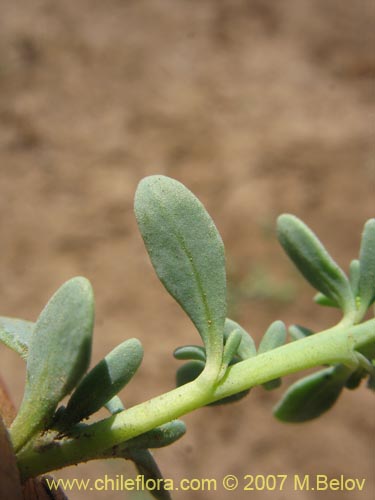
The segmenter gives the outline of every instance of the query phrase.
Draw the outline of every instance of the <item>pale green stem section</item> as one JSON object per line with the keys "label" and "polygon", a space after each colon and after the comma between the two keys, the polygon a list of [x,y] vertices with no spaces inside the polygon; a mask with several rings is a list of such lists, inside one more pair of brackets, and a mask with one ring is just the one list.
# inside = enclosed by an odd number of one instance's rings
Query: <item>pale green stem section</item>
{"label": "pale green stem section", "polygon": [[150,430],[211,402],[285,375],[320,365],[342,363],[354,369],[358,364],[354,350],[375,342],[375,318],[360,325],[349,327],[339,324],[332,328],[259,355],[232,366],[224,378],[214,387],[207,387],[207,375],[204,371],[200,377],[194,381],[89,426],[78,437],[61,440],[43,447],[38,447],[37,442],[31,443],[21,450],[18,456],[18,465],[23,479],[80,462],[100,457],[101,453],[113,446]]}

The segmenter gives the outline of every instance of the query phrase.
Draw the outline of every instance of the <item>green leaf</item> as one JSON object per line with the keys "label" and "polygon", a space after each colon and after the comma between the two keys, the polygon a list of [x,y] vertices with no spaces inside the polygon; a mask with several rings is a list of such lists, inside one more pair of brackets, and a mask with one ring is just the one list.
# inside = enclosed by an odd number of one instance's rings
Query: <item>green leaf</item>
{"label": "green leaf", "polygon": [[314,333],[313,330],[307,328],[299,325],[294,324],[296,325],[293,325],[289,326],[288,330],[292,340],[296,341],[311,335]]}
{"label": "green leaf", "polygon": [[243,329],[238,323],[228,318],[227,318],[225,322],[224,339],[226,341],[233,330],[239,330],[241,333],[241,341],[239,345],[237,350],[237,354],[241,360],[244,360],[256,356],[256,347],[254,341],[248,332]]}
{"label": "green leaf", "polygon": [[351,370],[343,365],[337,365],[322,370],[306,377],[293,384],[286,392],[281,400],[274,409],[274,415],[280,420],[286,422],[304,422],[316,418],[332,407],[338,398],[346,382],[351,374]]}
{"label": "green leaf", "polygon": [[242,335],[240,329],[235,329],[230,333],[225,342],[221,369],[219,375],[219,379],[222,379],[226,373],[227,369],[230,364],[235,362],[237,357],[236,354],[242,339]]}
{"label": "green leaf", "polygon": [[258,355],[263,353],[274,349],[281,346],[285,343],[286,339],[287,331],[284,323],[280,320],[276,320],[269,326],[264,335],[259,345],[258,350]]}
{"label": "green leaf", "polygon": [[363,378],[365,378],[368,374],[361,366],[360,368],[353,372],[348,378],[345,384],[345,387],[351,390],[353,390],[357,388],[360,384]]}
{"label": "green leaf", "polygon": [[360,254],[360,273],[358,286],[358,290],[360,298],[360,313],[364,314],[369,306],[375,298],[375,218],[374,218],[367,221],[364,227],[361,241]]}
{"label": "green leaf", "polygon": [[278,388],[281,386],[282,382],[281,378],[278,378],[271,380],[262,384],[262,386],[265,390],[270,391]]}
{"label": "green leaf", "polygon": [[204,348],[200,346],[192,345],[186,345],[188,346],[183,346],[176,348],[173,354],[176,359],[181,360],[197,360],[201,361],[206,362],[206,353]]}
{"label": "green leaf", "polygon": [[[287,331],[284,323],[280,320],[276,320],[269,326],[262,338],[258,348],[258,355],[274,349],[283,345],[286,341]],[[263,388],[267,390],[273,390],[281,386],[281,378],[277,378],[262,384]]]}
{"label": "green leaf", "polygon": [[237,353],[240,344],[242,340],[242,334],[239,328],[231,331],[225,342],[223,356],[223,365],[227,367]]}
{"label": "green leaf", "polygon": [[27,376],[24,397],[18,414],[10,429],[14,446],[17,451],[38,431],[48,428],[52,420],[53,414],[60,400],[71,391],[81,378],[87,369],[90,360],[92,335],[94,320],[94,302],[92,289],[90,283],[85,278],[77,277],[66,282],[52,297],[38,318],[30,340],[27,362]]}
{"label": "green leaf", "polygon": [[358,259],[353,259],[350,264],[349,273],[349,279],[350,283],[353,293],[354,297],[357,297],[359,292],[360,267],[360,263]]}
{"label": "green leaf", "polygon": [[104,405],[108,411],[112,414],[116,414],[122,412],[125,408],[120,398],[116,395],[117,396],[114,396],[108,401]]}
{"label": "green leaf", "polygon": [[177,387],[179,387],[195,380],[201,373],[205,367],[205,363],[201,361],[190,361],[179,367],[176,373],[176,383]]}
{"label": "green leaf", "polygon": [[35,324],[35,323],[15,318],[0,317],[0,341],[19,354],[24,359],[26,359],[30,340]]}
{"label": "green leaf", "polygon": [[[183,421],[178,420],[174,420],[150,431],[108,449],[101,454],[100,458],[123,458],[134,462],[139,473],[144,475],[145,483],[147,479],[162,479],[161,473],[151,453],[147,448],[158,448],[170,445],[183,436],[186,431],[186,427]],[[106,407],[113,414],[123,410],[124,408],[119,398],[116,396],[110,401],[114,403]],[[149,491],[156,499],[167,500],[171,498],[169,493],[163,485],[159,491]]]}
{"label": "green leaf", "polygon": [[371,340],[367,343],[362,345],[358,351],[363,355],[369,360],[371,360],[375,358],[375,342]]}
{"label": "green leaf", "polygon": [[[253,339],[248,332],[241,327],[238,323],[228,318],[225,320],[224,341],[225,341],[222,370],[222,377],[225,373],[225,367],[249,358],[256,356],[256,347]],[[246,396],[251,390],[245,390],[233,395],[221,399],[208,405],[211,406],[231,403],[239,400]]]}
{"label": "green leaf", "polygon": [[285,251],[308,282],[314,287],[339,305],[345,314],[355,310],[355,303],[353,294],[348,279],[342,270],[329,254],[316,236],[303,222],[293,215],[287,214],[279,216],[277,225],[278,233],[278,238]]}
{"label": "green leaf", "polygon": [[197,328],[205,344],[208,363],[212,363],[218,371],[221,361],[223,346],[223,334],[226,311],[226,281],[224,247],[220,236],[214,223],[202,204],[187,188],[177,181],[163,176],[153,176],[144,178],[139,184],[135,198],[135,212],[139,227],[152,263],[159,278],[167,290],[183,308]]}
{"label": "green leaf", "polygon": [[143,349],[141,344],[138,339],[133,338],[125,341],[116,347],[99,362],[81,381],[73,393],[62,416],[58,425],[61,429],[65,429],[96,412],[110,400],[131,380],[141,363],[143,356]]}
{"label": "green leaf", "polygon": [[314,302],[320,305],[328,307],[335,307],[335,308],[339,307],[338,304],[331,299],[325,295],[319,292],[314,296]]}
{"label": "green leaf", "polygon": [[147,432],[111,448],[105,455],[109,457],[119,453],[123,453],[130,450],[151,448],[152,449],[168,446],[172,444],[183,436],[186,432],[186,426],[184,422],[180,420],[175,420],[157,427]]}
{"label": "green leaf", "polygon": [[[135,465],[139,475],[143,476],[144,483],[141,486],[142,491],[148,491],[155,498],[159,500],[172,500],[167,485],[164,484],[163,477],[159,468],[152,454],[148,449],[140,448],[131,448],[129,449],[126,447],[127,443],[135,442],[139,438],[135,438],[123,443],[122,443],[107,450],[102,454],[101,453],[100,458],[121,458],[132,461]],[[160,438],[162,435],[161,428],[166,426],[162,426],[154,430],[155,431],[155,438],[158,433]],[[147,481],[149,485],[155,485],[155,488],[147,489]],[[173,422],[181,422],[175,426],[177,427],[181,427],[182,422],[178,421]],[[164,436],[164,438],[168,431],[166,431]],[[160,487],[157,490],[156,485]],[[140,440],[143,436],[139,436]],[[170,424],[174,425],[172,422]],[[181,432],[179,437],[181,437]]]}
{"label": "green leaf", "polygon": [[249,389],[237,393],[230,396],[225,397],[213,402],[208,404],[207,406],[217,406],[225,404],[230,404],[238,401],[242,399],[249,394],[250,390],[251,389]]}
{"label": "green leaf", "polygon": [[150,484],[155,484],[161,487],[149,490],[145,487],[145,490],[149,492],[152,496],[158,500],[171,500],[171,496],[167,488],[168,484],[164,485],[163,481],[163,477],[157,464],[150,451],[148,450],[136,449],[138,450],[130,450],[124,453],[124,458],[129,459],[133,461],[139,474],[144,477],[144,482],[146,486],[148,480]]}

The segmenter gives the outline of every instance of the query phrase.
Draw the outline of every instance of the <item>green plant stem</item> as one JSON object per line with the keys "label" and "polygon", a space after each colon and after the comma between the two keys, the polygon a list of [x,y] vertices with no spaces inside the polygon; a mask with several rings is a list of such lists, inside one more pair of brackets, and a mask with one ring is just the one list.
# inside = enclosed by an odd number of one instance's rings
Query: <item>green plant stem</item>
{"label": "green plant stem", "polygon": [[354,351],[375,342],[375,318],[362,324],[349,327],[341,323],[329,329],[264,353],[236,364],[229,368],[224,378],[214,386],[207,386],[208,379],[205,371],[194,381],[150,400],[130,408],[111,417],[88,426],[78,435],[48,444],[44,447],[35,440],[23,448],[17,456],[20,472],[23,479],[80,462],[100,457],[103,452],[109,448],[161,425],[209,403],[285,375],[321,365],[341,363],[355,369],[359,362]]}

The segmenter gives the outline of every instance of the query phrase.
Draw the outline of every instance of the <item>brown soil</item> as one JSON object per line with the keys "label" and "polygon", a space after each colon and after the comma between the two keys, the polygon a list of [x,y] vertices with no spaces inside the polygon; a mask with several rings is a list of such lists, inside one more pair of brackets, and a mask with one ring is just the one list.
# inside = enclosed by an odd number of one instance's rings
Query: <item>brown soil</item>
{"label": "brown soil", "polygon": [[[145,360],[134,380],[122,395],[128,407],[173,387],[177,363],[170,354],[176,346],[198,341],[189,320],[163,289],[153,273],[136,226],[131,204],[138,181],[147,174],[161,173],[181,180],[204,202],[219,227],[226,246],[230,284],[231,314],[258,338],[271,321],[278,318],[320,329],[337,320],[335,312],[312,305],[311,290],[295,273],[275,240],[274,225],[278,213],[293,212],[312,226],[344,267],[356,256],[363,222],[374,213],[375,175],[374,152],[374,8],[371,0],[344,2],[337,0],[291,0],[282,3],[269,0],[157,0],[153,1],[43,0],[3,0],[0,4],[0,288],[1,314],[34,320],[50,295],[67,279],[77,274],[90,278],[96,293],[97,315],[93,363],[126,337],[139,337],[145,347]],[[237,474],[242,486],[235,492],[175,492],[175,499],[317,498],[316,492],[292,492],[293,474],[323,474],[366,479],[365,492],[340,492],[340,499],[370,499],[374,490],[374,403],[365,387],[354,392],[346,391],[332,412],[306,425],[285,425],[274,420],[271,410],[283,391],[267,393],[259,389],[234,406],[203,409],[185,418],[189,431],[182,441],[155,453],[166,478],[222,478],[227,474]],[[0,370],[18,405],[24,381],[24,364],[5,348],[0,348]],[[135,473],[131,465],[109,462],[88,464],[56,473],[57,477],[73,478]],[[289,474],[285,491],[241,491],[245,474]],[[104,498],[103,492],[73,492],[69,498]],[[319,492],[319,498],[338,499],[337,492]],[[105,499],[124,498],[124,493],[106,492]],[[144,498],[133,493],[128,498]]]}

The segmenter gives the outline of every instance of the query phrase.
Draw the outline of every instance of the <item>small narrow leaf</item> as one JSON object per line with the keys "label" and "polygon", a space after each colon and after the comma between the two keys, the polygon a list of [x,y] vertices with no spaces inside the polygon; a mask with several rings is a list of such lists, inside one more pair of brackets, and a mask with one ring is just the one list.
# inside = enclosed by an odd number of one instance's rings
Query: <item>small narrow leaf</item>
{"label": "small narrow leaf", "polygon": [[304,422],[316,418],[332,407],[338,398],[346,382],[351,374],[351,370],[343,365],[335,365],[337,366],[327,368],[308,376],[298,381],[288,389],[281,400],[274,409],[274,414],[279,420],[287,422]]}
{"label": "small narrow leaf", "polygon": [[[366,371],[369,373],[374,373],[375,369],[371,360],[372,356],[368,357],[363,354],[363,353],[358,351],[354,351],[354,354],[357,361],[359,367],[361,367]],[[374,345],[374,349],[375,351],[375,347]]]}
{"label": "small narrow leaf", "polygon": [[27,361],[27,376],[24,397],[18,414],[11,427],[11,433],[14,446],[17,451],[37,432],[48,427],[52,420],[53,414],[59,402],[64,396],[68,394],[81,378],[89,365],[94,317],[94,302],[92,289],[90,284],[85,278],[77,277],[66,282],[52,297],[38,318],[30,340]]}
{"label": "small narrow leaf", "polygon": [[242,335],[240,330],[236,329],[234,330],[233,330],[225,341],[223,357],[223,363],[228,365],[232,359],[237,353],[237,351],[242,340]]}
{"label": "small narrow leaf", "polygon": [[241,360],[244,360],[256,356],[256,347],[254,341],[248,332],[243,329],[238,323],[232,320],[227,318],[225,322],[224,338],[226,341],[233,330],[239,330],[241,333],[241,341],[239,345],[237,350],[237,354]]}
{"label": "small narrow leaf", "polygon": [[350,264],[349,273],[349,279],[350,283],[353,293],[354,297],[357,297],[359,292],[360,267],[360,263],[358,259],[353,259]]}
{"label": "small narrow leaf", "polygon": [[294,324],[296,325],[291,325],[288,329],[289,333],[293,341],[299,340],[313,334],[314,333],[312,330],[302,326],[298,325]]}
{"label": "small narrow leaf", "polygon": [[176,359],[181,360],[197,360],[201,361],[206,362],[206,353],[204,348],[200,346],[192,345],[189,345],[176,348],[173,354]]}
{"label": "small narrow leaf", "polygon": [[328,307],[335,307],[335,308],[339,307],[337,303],[325,295],[320,292],[318,292],[314,297],[314,302],[320,305]]}
{"label": "small narrow leaf", "polygon": [[277,230],[278,228],[278,238],[285,251],[305,278],[311,285],[338,304],[345,314],[355,310],[355,306],[354,297],[348,279],[342,270],[329,254],[325,248],[316,236],[303,222],[293,215],[288,214],[284,214],[278,217]]}
{"label": "small narrow leaf", "polygon": [[236,355],[240,344],[242,339],[242,332],[238,329],[236,329],[231,332],[226,340],[224,348],[222,364],[220,373],[219,378],[222,378],[225,374],[228,367],[230,363],[234,361]]}
{"label": "small narrow leaf", "polygon": [[152,176],[144,178],[139,184],[135,198],[135,212],[140,231],[156,273],[167,290],[183,308],[197,328],[205,344],[208,363],[213,363],[217,370],[221,362],[223,343],[223,335],[226,307],[226,284],[224,246],[213,221],[201,203],[187,188],[177,181],[163,176]]}
{"label": "small narrow leaf", "polygon": [[60,418],[59,426],[63,429],[67,428],[96,412],[106,403],[118,393],[130,380],[134,375],[141,363],[143,356],[143,349],[141,343],[136,338],[125,340],[108,354],[84,377],[73,393],[64,412]]}
{"label": "small narrow leaf", "polygon": [[285,343],[287,332],[285,325],[282,321],[278,320],[270,325],[266,331],[259,345],[258,350],[258,354],[260,354],[274,349],[281,346]]}
{"label": "small narrow leaf", "polygon": [[366,222],[362,235],[360,251],[360,273],[358,285],[358,290],[361,302],[360,309],[361,313],[364,314],[369,306],[375,298],[375,217]]}
{"label": "small narrow leaf", "polygon": [[15,318],[0,317],[0,341],[19,354],[24,359],[26,359],[31,336],[35,325],[35,323]]}

